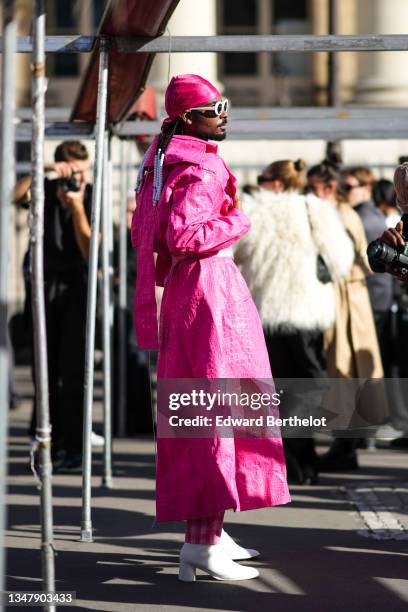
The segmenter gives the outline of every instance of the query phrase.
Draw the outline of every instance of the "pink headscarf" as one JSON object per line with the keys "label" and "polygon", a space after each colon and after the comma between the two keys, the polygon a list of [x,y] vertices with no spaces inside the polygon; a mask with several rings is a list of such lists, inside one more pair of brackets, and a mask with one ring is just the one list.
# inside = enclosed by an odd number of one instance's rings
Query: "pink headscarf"
{"label": "pink headscarf", "polygon": [[199,75],[191,74],[186,74],[173,77],[168,86],[165,95],[165,108],[168,116],[164,121],[165,124],[173,121],[184,112],[193,107],[198,106],[221,97],[221,92],[208,81]]}

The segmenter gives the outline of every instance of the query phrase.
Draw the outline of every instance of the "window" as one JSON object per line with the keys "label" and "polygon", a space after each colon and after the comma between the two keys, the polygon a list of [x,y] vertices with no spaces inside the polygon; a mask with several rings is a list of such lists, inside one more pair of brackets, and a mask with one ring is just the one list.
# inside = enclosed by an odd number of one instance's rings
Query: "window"
{"label": "window", "polygon": [[[309,31],[309,25],[307,13],[307,4],[306,0],[296,0],[296,2],[289,2],[286,0],[270,0],[271,4],[271,31],[276,34],[281,35],[290,35],[307,34]],[[301,76],[307,74],[310,59],[306,53],[276,53],[271,60],[271,67],[272,71],[283,76]]]}
{"label": "window", "polygon": [[257,23],[257,0],[223,0],[222,13],[222,21],[225,28],[241,28],[255,27]]}
{"label": "window", "polygon": [[[253,34],[257,34],[258,6],[258,0],[222,0],[222,5],[220,13],[221,21],[221,32],[228,35]],[[257,53],[224,53],[220,55],[219,60],[221,71],[225,76],[254,76],[257,72]]]}
{"label": "window", "polygon": [[55,54],[54,61],[54,76],[64,77],[77,76],[79,73],[79,59],[78,54],[73,53],[71,54],[63,53]]}
{"label": "window", "polygon": [[[74,34],[78,34],[78,13],[76,7],[78,3],[58,0],[53,0],[47,14],[48,32],[53,35]],[[76,77],[79,73],[79,54],[75,53],[57,53],[48,55],[47,63],[51,75],[55,77]]]}
{"label": "window", "polygon": [[[240,53],[231,53],[225,52],[218,55],[219,77],[224,83],[234,104],[239,105],[258,105],[306,104],[310,103],[312,94],[311,61],[310,54],[293,52],[257,53],[250,52]],[[312,0],[221,0],[217,3],[218,33],[226,35],[266,35],[270,34],[287,35],[309,34],[311,26],[310,8]]]}
{"label": "window", "polygon": [[274,23],[284,20],[298,20],[307,21],[307,11],[306,0],[295,0],[294,2],[289,0],[271,0],[271,10],[273,21]]}
{"label": "window", "polygon": [[253,75],[257,73],[257,58],[255,53],[224,53],[223,61],[224,73],[232,76],[235,75]]}
{"label": "window", "polygon": [[74,3],[65,1],[64,2],[56,1],[55,4],[55,27],[58,29],[72,29],[77,25],[77,21],[74,14]]}
{"label": "window", "polygon": [[93,25],[96,31],[97,27],[98,28],[100,21],[102,17],[105,6],[105,0],[94,0],[93,5]]}

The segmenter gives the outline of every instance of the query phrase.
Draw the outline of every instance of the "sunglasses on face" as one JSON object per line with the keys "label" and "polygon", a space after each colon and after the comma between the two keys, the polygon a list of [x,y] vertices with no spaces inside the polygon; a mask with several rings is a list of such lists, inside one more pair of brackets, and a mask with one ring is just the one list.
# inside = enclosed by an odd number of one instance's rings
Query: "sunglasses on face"
{"label": "sunglasses on face", "polygon": [[217,116],[219,117],[222,113],[226,113],[230,107],[230,103],[228,99],[225,99],[218,101],[213,104],[209,106],[194,107],[189,110],[204,111],[213,113],[213,116]]}
{"label": "sunglasses on face", "polygon": [[346,193],[348,193],[352,191],[353,189],[358,188],[363,186],[361,184],[353,185],[346,183],[339,186],[340,190]]}

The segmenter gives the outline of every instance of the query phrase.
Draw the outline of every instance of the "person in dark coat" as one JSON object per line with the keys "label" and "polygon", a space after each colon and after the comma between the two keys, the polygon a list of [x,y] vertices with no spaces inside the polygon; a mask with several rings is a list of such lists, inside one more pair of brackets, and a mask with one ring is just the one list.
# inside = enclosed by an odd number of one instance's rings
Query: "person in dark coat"
{"label": "person in dark coat", "polygon": [[[52,427],[52,456],[55,470],[74,472],[80,471],[82,462],[82,430],[84,387],[85,341],[88,265],[91,230],[90,225],[92,188],[88,180],[90,165],[88,151],[82,143],[75,141],[61,143],[55,150],[54,163],[45,166],[44,196],[44,289],[47,343],[50,420]],[[14,199],[16,203],[30,201],[31,176],[24,176],[16,185]],[[31,314],[29,252],[26,257],[25,266],[27,274],[27,307]],[[36,397],[29,434],[34,438],[36,426]],[[33,380],[35,384],[34,367],[33,363]]]}

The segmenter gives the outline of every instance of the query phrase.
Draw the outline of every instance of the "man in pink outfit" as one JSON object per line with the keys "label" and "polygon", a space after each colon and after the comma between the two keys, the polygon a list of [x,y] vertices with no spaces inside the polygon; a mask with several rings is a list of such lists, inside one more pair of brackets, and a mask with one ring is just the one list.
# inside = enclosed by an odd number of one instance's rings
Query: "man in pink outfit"
{"label": "man in pink outfit", "polygon": [[[232,245],[249,230],[250,223],[240,208],[235,186],[236,180],[217,153],[217,145],[210,141],[224,140],[227,127],[228,103],[211,83],[198,75],[188,74],[174,77],[167,88],[165,102],[168,117],[146,154],[139,172],[137,188],[137,205],[132,224],[132,242],[137,252],[137,277],[135,303],[135,325],[139,348],[159,349],[158,379],[234,379],[272,379],[262,328],[257,311],[245,282],[233,260]],[[256,578],[257,569],[242,566],[234,561],[258,555],[257,551],[241,548],[222,529],[224,513],[227,509],[240,511],[288,503],[290,498],[287,486],[284,455],[280,438],[163,438],[159,436],[157,443],[156,508],[158,521],[187,520],[186,541],[182,549],[179,578],[185,581],[194,581],[197,566],[219,580]],[[155,284],[164,287],[158,332]]]}

